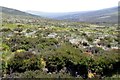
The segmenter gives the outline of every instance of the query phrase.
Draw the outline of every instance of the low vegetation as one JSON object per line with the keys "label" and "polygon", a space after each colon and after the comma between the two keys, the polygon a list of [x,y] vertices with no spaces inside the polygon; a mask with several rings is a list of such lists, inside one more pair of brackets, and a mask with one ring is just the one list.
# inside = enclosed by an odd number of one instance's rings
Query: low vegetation
{"label": "low vegetation", "polygon": [[[20,18],[20,16],[17,16],[19,18],[14,22],[13,20],[5,19],[4,18],[2,26],[0,29],[0,35],[2,35],[1,39],[2,43],[0,49],[2,52],[1,62],[2,64],[2,77],[5,78],[85,78],[83,79],[92,78],[104,78],[102,77],[111,78],[120,78],[120,50],[118,46],[119,44],[119,39],[117,36],[119,35],[116,24],[114,24],[110,26],[102,26],[95,24],[83,23],[77,22],[61,21],[47,20],[38,19],[34,18],[26,19]],[[16,19],[16,16],[14,16],[11,18]]]}

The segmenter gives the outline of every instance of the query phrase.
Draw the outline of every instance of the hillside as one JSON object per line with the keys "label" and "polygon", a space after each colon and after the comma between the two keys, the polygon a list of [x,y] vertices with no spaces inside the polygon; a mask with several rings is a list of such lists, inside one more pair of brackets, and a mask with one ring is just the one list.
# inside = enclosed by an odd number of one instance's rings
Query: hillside
{"label": "hillside", "polygon": [[1,18],[3,23],[5,22],[12,23],[16,23],[29,24],[29,23],[34,24],[41,24],[42,25],[43,23],[43,26],[46,22],[51,21],[55,21],[52,19],[50,19],[43,17],[32,14],[18,10],[10,8],[0,6],[0,10],[1,8],[0,13],[1,14],[3,14],[1,16],[3,17]]}
{"label": "hillside", "polygon": [[11,16],[25,16],[22,18],[27,17],[29,17],[27,16],[34,18],[38,18],[43,19],[43,17],[48,19],[49,18],[59,20],[66,20],[70,21],[85,22],[90,22],[94,23],[103,22],[103,23],[108,22],[117,23],[118,21],[118,7],[109,8],[95,11],[78,12],[73,12],[57,13],[50,13],[35,11],[30,11],[30,10],[25,12],[14,9],[4,7],[0,6],[0,7],[2,10],[0,12],[4,13],[5,14],[11,14]]}
{"label": "hillside", "polygon": [[118,21],[118,7],[114,7],[112,8],[104,9],[100,10],[87,12],[85,13],[79,13],[71,15],[64,16],[55,18],[57,19],[64,20],[76,21],[89,22],[112,22],[117,23]]}
{"label": "hillside", "polygon": [[1,8],[0,12],[5,13],[3,14],[15,15],[28,16],[34,16],[35,18],[36,15],[31,14],[21,11],[15,9],[4,7],[0,6],[0,10]]}
{"label": "hillside", "polygon": [[114,7],[105,9],[100,10],[90,11],[85,11],[71,12],[64,12],[58,13],[60,12],[56,13],[45,12],[33,11],[29,10],[25,12],[32,14],[44,17],[49,18],[60,20],[76,21],[81,22],[90,22],[94,23],[99,22],[104,22],[102,23],[108,22],[117,23],[118,21],[118,7]]}

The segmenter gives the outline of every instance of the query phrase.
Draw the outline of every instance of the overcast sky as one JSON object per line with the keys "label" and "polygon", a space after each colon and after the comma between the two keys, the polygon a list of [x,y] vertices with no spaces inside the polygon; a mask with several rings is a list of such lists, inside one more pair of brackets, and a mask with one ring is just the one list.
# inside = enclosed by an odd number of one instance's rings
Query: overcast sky
{"label": "overcast sky", "polygon": [[24,11],[29,10],[39,11],[46,12],[68,12],[81,11],[96,10],[106,8],[115,7],[113,6],[118,6],[118,1],[120,0],[1,0],[0,2],[0,6],[2,6],[16,9]]}

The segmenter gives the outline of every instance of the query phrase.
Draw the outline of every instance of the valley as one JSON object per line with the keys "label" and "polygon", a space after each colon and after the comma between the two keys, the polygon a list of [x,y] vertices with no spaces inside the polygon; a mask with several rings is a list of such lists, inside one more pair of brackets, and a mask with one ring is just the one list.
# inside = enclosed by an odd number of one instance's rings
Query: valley
{"label": "valley", "polygon": [[[115,22],[105,22],[107,23],[101,22],[97,23],[83,22],[63,20],[57,20],[43,17],[12,9],[4,7],[2,13],[1,11],[2,16],[1,21],[2,21],[2,25],[0,28],[0,33],[1,39],[0,37],[1,44],[0,49],[2,53],[1,59],[1,63],[2,65],[0,66],[1,70],[2,78],[50,78],[48,79],[57,78],[65,78],[72,79],[76,78],[85,79],[94,78],[98,79],[103,78],[120,78],[120,50],[119,46],[120,42],[119,33],[119,25]],[[109,18],[107,17],[100,17],[103,18]]]}

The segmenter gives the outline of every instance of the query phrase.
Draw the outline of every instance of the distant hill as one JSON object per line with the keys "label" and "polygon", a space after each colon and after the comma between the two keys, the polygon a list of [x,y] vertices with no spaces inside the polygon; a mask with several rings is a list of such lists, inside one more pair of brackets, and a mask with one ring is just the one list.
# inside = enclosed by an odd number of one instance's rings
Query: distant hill
{"label": "distant hill", "polygon": [[28,13],[14,9],[5,7],[0,6],[0,10],[1,8],[0,12],[1,12],[5,14],[14,15],[25,16],[29,16],[38,17],[40,17],[29,13]]}
{"label": "distant hill", "polygon": [[95,11],[91,11],[83,13],[80,13],[69,15],[64,16],[60,17],[56,17],[56,19],[63,20],[77,21],[86,22],[110,22],[117,23],[118,21],[118,7],[112,7],[114,8],[109,8]]}
{"label": "distant hill", "polygon": [[[36,19],[34,18],[45,19],[52,18],[53,21],[53,19],[60,20],[66,20],[70,21],[85,22],[90,22],[94,23],[101,22],[107,23],[106,22],[114,23],[118,23],[118,7],[109,8],[100,10],[93,11],[79,12],[73,12],[57,13],[48,13],[36,11],[27,11],[25,12],[14,9],[4,7],[0,6],[0,10],[1,8],[0,12],[1,14],[1,12],[8,15],[17,16],[17,15],[21,17],[19,18],[24,18],[28,16],[33,18]],[[48,19],[50,20],[52,19]]]}
{"label": "distant hill", "polygon": [[55,21],[52,19],[50,19],[39,16],[32,14],[22,11],[10,8],[0,6],[0,10],[1,8],[0,13],[0,14],[2,17],[1,19],[0,17],[0,22],[2,19],[2,22],[15,23],[28,24],[41,24],[42,25],[49,21]]}
{"label": "distant hill", "polygon": [[60,17],[74,14],[83,13],[85,12],[57,12],[59,13],[53,12],[43,12],[37,11],[27,10],[29,11],[25,11],[28,13],[40,16],[48,18],[53,18],[57,19],[55,18]]}

